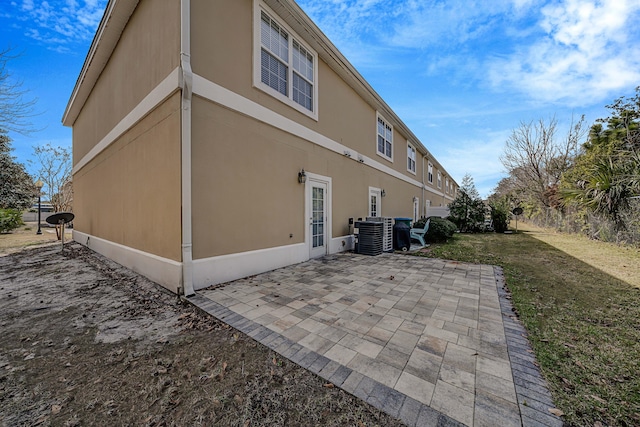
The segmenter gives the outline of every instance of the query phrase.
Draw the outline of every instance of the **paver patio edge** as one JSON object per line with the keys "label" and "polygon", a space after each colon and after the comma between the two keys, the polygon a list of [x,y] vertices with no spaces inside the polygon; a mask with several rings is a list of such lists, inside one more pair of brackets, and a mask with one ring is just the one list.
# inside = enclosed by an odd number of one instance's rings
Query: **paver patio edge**
{"label": "paver patio edge", "polygon": [[[359,398],[393,417],[402,420],[408,427],[431,426],[464,427],[465,425],[395,390],[368,377],[359,374],[347,367],[339,365],[314,351],[301,346],[263,326],[230,311],[223,306],[197,294],[185,299],[203,312],[216,318],[254,339],[282,356],[315,374],[345,391]],[[361,376],[355,388],[350,384],[346,387],[349,378],[353,373],[355,377]]]}
{"label": "paver patio edge", "polygon": [[539,369],[535,364],[535,356],[528,340],[526,330],[520,321],[516,318],[506,285],[504,273],[502,267],[494,266],[494,273],[504,325],[507,348],[512,370],[513,379],[523,427],[545,426],[552,427],[563,427],[562,419],[550,413],[549,409],[555,408],[548,386]]}

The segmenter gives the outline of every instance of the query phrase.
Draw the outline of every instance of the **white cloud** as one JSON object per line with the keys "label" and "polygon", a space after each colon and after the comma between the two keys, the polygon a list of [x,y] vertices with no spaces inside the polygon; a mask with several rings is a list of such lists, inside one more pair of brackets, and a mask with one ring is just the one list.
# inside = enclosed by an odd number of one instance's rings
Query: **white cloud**
{"label": "white cloud", "polygon": [[[34,5],[33,0],[24,0],[22,4],[22,10],[25,11],[30,11],[34,9]],[[15,3],[13,3],[11,4],[15,6]]]}
{"label": "white cloud", "polygon": [[637,42],[638,30],[636,24],[640,16],[640,0],[604,0],[596,2],[588,0],[568,0],[542,8],[539,25],[545,34],[530,45],[522,45],[510,56],[492,59],[488,63],[488,75],[490,83],[495,87],[502,87],[524,93],[535,100],[543,102],[560,102],[575,106],[589,105],[610,97],[612,93],[635,85],[640,81],[640,49]]}
{"label": "white cloud", "polygon": [[[428,1],[418,1],[414,0],[405,2],[399,7],[399,18],[394,25],[394,35],[388,40],[392,45],[408,47],[417,47],[421,48],[444,43],[450,46],[482,37],[486,34],[493,32],[498,24],[496,20],[502,20],[510,13],[515,13],[516,8],[510,1],[500,0],[494,0],[490,2],[474,0]],[[517,8],[524,8],[524,3]]]}
{"label": "white cloud", "polygon": [[25,34],[34,39],[47,44],[50,48],[59,52],[69,51],[65,45],[76,42],[84,42],[91,40],[103,14],[107,0],[87,0],[83,1],[71,0],[23,0],[20,5],[14,2],[10,3],[16,11],[16,18],[24,22],[26,28]]}
{"label": "white cloud", "polygon": [[298,0],[302,7],[320,26],[330,32],[329,38],[340,41],[361,40],[370,37],[392,47],[421,48],[443,43],[451,45],[482,37],[509,22],[518,20],[535,4],[534,0],[493,0],[489,2],[481,0],[402,0],[398,1],[382,0],[359,1],[355,0]]}

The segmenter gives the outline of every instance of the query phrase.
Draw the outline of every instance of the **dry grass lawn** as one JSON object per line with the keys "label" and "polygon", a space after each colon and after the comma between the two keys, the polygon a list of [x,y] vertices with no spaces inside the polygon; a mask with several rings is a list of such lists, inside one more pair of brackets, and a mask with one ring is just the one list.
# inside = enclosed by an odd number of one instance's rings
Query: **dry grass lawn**
{"label": "dry grass lawn", "polygon": [[[29,247],[35,247],[53,243],[57,241],[57,237],[55,228],[49,227],[47,223],[41,226],[42,235],[37,235],[37,223],[28,223],[9,233],[0,233],[0,256],[17,252]],[[72,229],[65,229],[65,241],[70,241],[72,237]]]}
{"label": "dry grass lawn", "polygon": [[609,243],[592,240],[584,236],[573,235],[569,236],[563,233],[559,233],[552,230],[545,230],[529,224],[524,224],[522,231],[535,238],[585,263],[635,287],[640,288],[640,248],[624,247]]}

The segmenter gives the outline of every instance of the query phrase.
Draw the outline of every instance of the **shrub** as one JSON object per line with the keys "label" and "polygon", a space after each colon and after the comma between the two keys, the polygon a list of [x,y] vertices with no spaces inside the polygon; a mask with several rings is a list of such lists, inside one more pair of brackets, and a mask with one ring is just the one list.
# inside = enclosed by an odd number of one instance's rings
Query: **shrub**
{"label": "shrub", "polygon": [[500,203],[491,204],[491,216],[494,230],[499,233],[502,233],[507,230],[510,220],[510,213],[507,205]]}
{"label": "shrub", "polygon": [[[435,243],[436,242],[446,242],[450,238],[451,238],[457,229],[456,225],[450,221],[439,217],[430,217],[430,223],[429,228],[425,237],[427,241]],[[426,222],[428,218],[422,218],[415,222],[413,226],[415,228],[422,228]]]}
{"label": "shrub", "polygon": [[0,209],[0,233],[5,233],[13,230],[23,225],[22,217],[21,212],[15,209]]}

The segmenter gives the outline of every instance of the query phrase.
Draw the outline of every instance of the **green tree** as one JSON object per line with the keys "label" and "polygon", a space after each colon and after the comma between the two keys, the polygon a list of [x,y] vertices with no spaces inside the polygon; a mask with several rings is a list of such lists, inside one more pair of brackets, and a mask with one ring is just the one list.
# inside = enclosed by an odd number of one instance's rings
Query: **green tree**
{"label": "green tree", "polygon": [[494,229],[497,233],[502,233],[507,230],[509,225],[511,212],[510,205],[510,201],[508,197],[494,197],[489,199],[489,205],[491,212],[491,217]]}
{"label": "green tree", "polygon": [[0,209],[13,209],[21,211],[32,205],[36,192],[32,177],[28,174],[25,168],[22,164],[16,162],[15,158],[11,156],[11,141],[4,131],[0,130]]}
{"label": "green tree", "polygon": [[626,230],[626,226],[622,218],[621,214],[630,207],[630,199],[633,195],[630,188],[624,181],[625,172],[624,170],[625,164],[621,162],[616,162],[613,157],[604,157],[584,170],[584,176],[576,182],[573,188],[567,189],[563,193],[566,200],[573,202],[588,209],[597,214],[603,215],[612,221],[616,231]]}
{"label": "green tree", "polygon": [[463,177],[461,186],[453,202],[448,205],[450,211],[450,215],[449,219],[457,226],[459,230],[464,232],[471,231],[476,231],[480,230],[484,222],[486,210],[484,203],[480,197],[471,176],[467,174]]}
{"label": "green tree", "polygon": [[566,202],[605,218],[612,222],[616,233],[627,229],[624,213],[631,208],[630,199],[640,193],[640,180],[638,176],[640,171],[640,87],[637,87],[635,97],[622,97],[606,107],[613,113],[609,118],[599,120],[591,127],[588,140],[583,146],[572,168],[563,177],[560,194]]}

